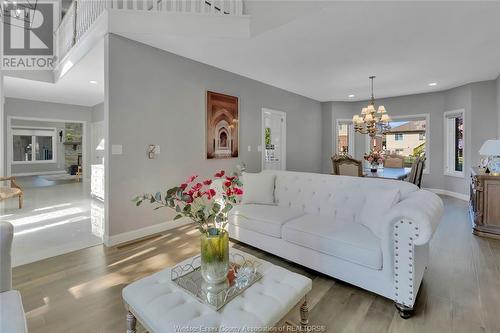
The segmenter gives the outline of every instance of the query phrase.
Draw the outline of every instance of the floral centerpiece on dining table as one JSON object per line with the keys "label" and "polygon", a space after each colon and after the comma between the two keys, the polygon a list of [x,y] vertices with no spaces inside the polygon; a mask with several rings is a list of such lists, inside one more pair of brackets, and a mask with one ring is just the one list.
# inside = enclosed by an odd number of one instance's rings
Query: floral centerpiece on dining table
{"label": "floral centerpiece on dining table", "polygon": [[369,153],[365,153],[364,158],[370,165],[371,172],[377,172],[379,165],[383,164],[385,159],[384,155],[380,151],[373,149]]}
{"label": "floral centerpiece on dining table", "polygon": [[169,189],[165,193],[159,192],[152,194],[145,193],[134,198],[134,202],[139,206],[144,202],[155,205],[155,210],[162,208],[169,208],[176,211],[175,220],[185,217],[195,222],[201,235],[201,272],[205,281],[209,283],[220,283],[226,280],[229,268],[229,236],[225,228],[228,221],[228,214],[243,193],[241,181],[237,175],[227,176],[223,169],[212,177],[201,181],[197,175],[190,176],[186,181]]}

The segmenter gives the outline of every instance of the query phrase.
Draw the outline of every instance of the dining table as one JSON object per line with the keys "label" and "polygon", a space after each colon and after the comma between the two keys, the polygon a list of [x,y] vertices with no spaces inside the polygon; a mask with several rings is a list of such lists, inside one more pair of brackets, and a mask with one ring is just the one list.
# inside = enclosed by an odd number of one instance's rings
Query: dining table
{"label": "dining table", "polygon": [[411,168],[395,168],[383,167],[385,168],[381,168],[377,169],[377,172],[371,172],[370,168],[365,169],[364,172],[364,177],[377,178],[391,179],[398,180],[402,180],[406,179],[409,175],[411,171]]}

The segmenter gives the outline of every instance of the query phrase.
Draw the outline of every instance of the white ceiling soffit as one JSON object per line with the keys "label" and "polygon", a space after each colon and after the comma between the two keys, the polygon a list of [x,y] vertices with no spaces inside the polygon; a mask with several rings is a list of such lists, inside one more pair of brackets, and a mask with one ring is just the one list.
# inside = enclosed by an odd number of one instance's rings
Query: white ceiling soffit
{"label": "white ceiling soffit", "polygon": [[[251,1],[245,1],[245,13],[251,15],[252,38],[223,39],[219,38],[169,37],[159,34],[142,34],[126,33],[122,35],[141,42],[321,101],[365,100],[369,97],[369,75],[377,75],[375,86],[376,97],[387,97],[427,92],[447,89],[472,82],[497,78],[500,72],[500,21],[498,17],[500,2],[421,1],[366,2],[348,1]],[[432,82],[437,82],[437,86],[427,86]],[[352,93],[356,97],[348,98]]]}
{"label": "white ceiling soffit", "polygon": [[[93,106],[104,101],[104,44],[102,39],[86,56],[74,66],[56,83],[51,83],[14,77],[5,76],[5,96],[9,97],[50,102],[88,106]],[[90,83],[90,81],[96,81],[96,84]]]}

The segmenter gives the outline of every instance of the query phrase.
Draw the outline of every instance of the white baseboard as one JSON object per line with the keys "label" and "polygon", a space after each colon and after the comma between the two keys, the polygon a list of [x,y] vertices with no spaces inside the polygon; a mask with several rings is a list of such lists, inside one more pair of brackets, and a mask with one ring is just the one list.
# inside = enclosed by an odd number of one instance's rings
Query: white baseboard
{"label": "white baseboard", "polygon": [[469,196],[465,194],[460,193],[446,190],[440,189],[425,188],[425,189],[440,195],[445,195],[456,198],[461,200],[468,201],[469,201]]}
{"label": "white baseboard", "polygon": [[165,231],[192,223],[192,220],[182,218],[178,220],[174,221],[173,220],[164,222],[150,226],[135,230],[115,235],[109,236],[104,236],[104,244],[108,247],[117,245],[123,243],[128,242]]}
{"label": "white baseboard", "polygon": [[16,177],[25,176],[44,175],[60,174],[63,174],[68,173],[64,170],[60,170],[56,171],[52,171],[38,172],[20,173],[13,173],[12,176],[18,176]]}

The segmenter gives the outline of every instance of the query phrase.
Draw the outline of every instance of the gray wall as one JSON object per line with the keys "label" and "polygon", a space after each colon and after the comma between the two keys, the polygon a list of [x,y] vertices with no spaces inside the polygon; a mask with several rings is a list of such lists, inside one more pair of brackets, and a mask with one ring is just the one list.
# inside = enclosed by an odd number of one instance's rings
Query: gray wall
{"label": "gray wall", "polygon": [[[10,116],[17,117],[26,117],[53,120],[78,121],[83,121],[87,122],[86,131],[84,134],[86,139],[86,155],[87,159],[86,163],[90,162],[90,123],[92,115],[92,108],[82,106],[56,103],[45,102],[12,98],[5,98],[5,103],[4,107],[5,113],[5,119]],[[7,122],[6,120],[3,130],[5,142],[5,152],[7,152],[6,142],[7,128]],[[90,169],[88,166],[84,166],[84,175],[90,176]],[[25,171],[28,172],[52,171],[50,170],[36,170],[34,171]],[[7,163],[6,158],[4,163]]]}
{"label": "gray wall", "polygon": [[335,148],[336,130],[336,121],[339,119],[351,119],[354,113],[353,103],[347,102],[324,102],[322,105],[323,116],[322,133],[324,133],[322,145],[323,149],[322,160],[322,173],[330,173],[333,171],[331,157],[334,153]]}
{"label": "gray wall", "polygon": [[92,117],[91,115],[92,122],[95,122],[104,121],[104,103],[99,103],[92,107]]}
{"label": "gray wall", "polygon": [[497,107],[497,111],[498,125],[497,138],[500,138],[500,75],[499,75],[496,81],[497,91],[496,89]]}
{"label": "gray wall", "polygon": [[[109,133],[109,145],[123,145],[123,155],[109,155],[108,198],[109,236],[153,225],[171,219],[174,214],[166,211],[152,211],[152,207],[147,206],[136,208],[130,201],[134,195],[150,191],[163,190],[182,181],[191,174],[207,176],[220,169],[230,169],[240,162],[245,162],[249,171],[259,171],[261,167],[261,153],[256,150],[261,143],[261,108],[266,107],[287,112],[287,168],[291,170],[321,172],[322,136],[321,130],[322,114],[321,103],[232,73],[231,73],[111,34],[108,41],[108,78],[107,106]],[[205,160],[205,90],[210,90],[240,97],[240,155],[239,159]],[[146,158],[146,149],[149,144],[161,144],[161,153],[152,160]],[[251,145],[251,153],[246,149]]]}
{"label": "gray wall", "polygon": [[[424,174],[423,181],[423,187],[441,189],[464,194],[468,194],[469,172],[470,167],[478,164],[480,157],[478,153],[479,148],[486,139],[493,138],[497,135],[498,113],[497,96],[499,90],[496,80],[473,83],[445,91],[381,99],[376,100],[376,105],[384,105],[391,116],[399,116],[429,113],[430,117],[430,145],[428,154],[430,154],[430,174]],[[443,157],[444,145],[444,135],[443,112],[457,109],[464,109],[466,125],[465,134],[465,166],[466,174],[464,178],[453,177],[444,175],[444,161]],[[350,118],[361,111],[368,101],[346,103],[332,102],[322,103],[324,121],[335,124],[337,119]],[[361,159],[367,150],[365,135],[356,134],[355,144],[356,158]],[[323,147],[327,149],[323,152],[323,156],[331,154],[332,143],[328,144],[326,140],[333,140],[335,128],[331,126],[332,131],[323,132]],[[332,114],[325,114],[325,107],[332,110]],[[325,162],[322,170],[325,172]],[[328,173],[331,167],[327,167]]]}

